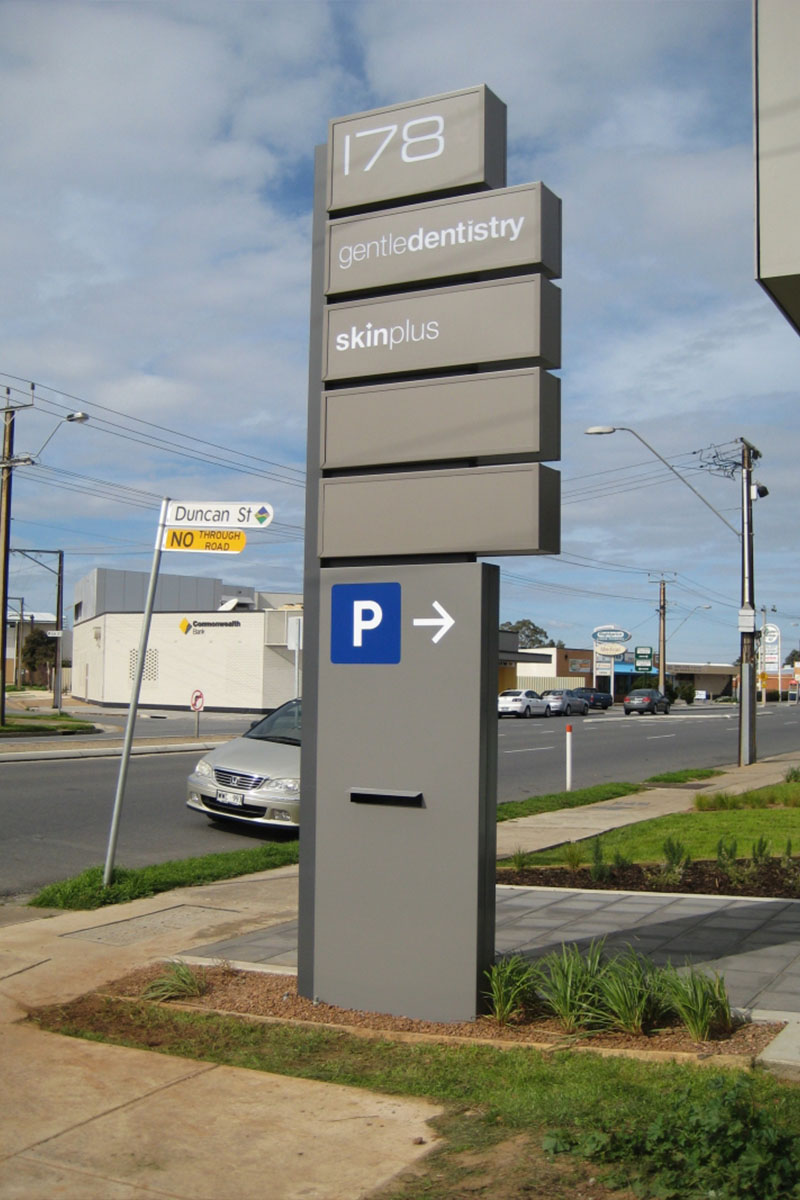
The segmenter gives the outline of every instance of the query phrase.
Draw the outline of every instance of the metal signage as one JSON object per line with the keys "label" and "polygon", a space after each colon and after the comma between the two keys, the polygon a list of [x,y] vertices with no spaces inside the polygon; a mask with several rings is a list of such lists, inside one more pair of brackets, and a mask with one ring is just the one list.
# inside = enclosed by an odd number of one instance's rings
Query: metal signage
{"label": "metal signage", "polygon": [[497,467],[471,467],[447,470],[336,476],[322,481],[318,552],[322,559],[379,557],[388,552],[400,556],[442,556],[460,551],[487,555],[557,553],[560,547],[559,538],[560,473],[540,464],[527,463]]}
{"label": "metal signage", "polygon": [[602,655],[611,658],[616,658],[625,655],[625,647],[623,643],[613,642],[598,641],[596,644],[596,651]]}
{"label": "metal signage", "polygon": [[652,668],[653,656],[653,647],[636,646],[634,650],[634,661],[637,668],[649,669]]}
{"label": "metal signage", "polygon": [[506,186],[506,106],[484,85],[331,120],[329,130],[328,210],[364,207],[377,202],[439,192]]}
{"label": "metal signage", "polygon": [[445,370],[474,363],[518,362],[537,360],[545,367],[560,367],[560,290],[541,275],[525,277],[331,305],[325,311],[323,379],[329,381],[425,370]]}
{"label": "metal signage", "polygon": [[298,994],[331,1003],[434,1020],[471,1020],[484,1006],[485,972],[493,958],[499,596],[499,568],[474,561],[477,555],[557,553],[560,541],[560,475],[543,463],[560,456],[560,384],[549,371],[560,366],[560,290],[551,280],[560,273],[560,201],[541,183],[505,189],[505,107],[487,88],[478,87],[335,119],[315,159],[306,521],[303,782],[298,954]]}
{"label": "metal signage", "polygon": [[596,627],[591,634],[592,639],[596,642],[627,642],[631,640],[632,634],[616,626],[610,625]]}
{"label": "metal signage", "polygon": [[560,458],[560,379],[538,368],[437,378],[350,388],[339,388],[321,394],[321,461],[324,468],[362,467],[480,457],[483,461],[552,460]]}
{"label": "metal signage", "polygon": [[240,553],[246,545],[246,535],[243,529],[228,529],[224,528],[212,529],[168,528],[164,532],[162,547],[163,551],[214,552]]}
{"label": "metal signage", "polygon": [[561,274],[561,204],[557,197],[540,182],[463,198],[451,199],[335,221],[330,223],[327,253],[326,291],[331,294],[387,287],[470,273],[528,268],[541,270],[552,279]]}
{"label": "metal signage", "polygon": [[169,501],[166,511],[166,525],[225,529],[265,528],[272,522],[274,515],[273,507],[268,502],[211,501]]}
{"label": "metal signage", "polygon": [[324,568],[321,573],[321,630],[318,703],[321,713],[340,713],[341,720],[320,721],[313,781],[317,795],[314,918],[316,949],[315,994],[329,1003],[431,1019],[471,1019],[482,982],[482,964],[493,956],[496,822],[485,818],[486,795],[494,792],[496,764],[497,623],[490,627],[500,572],[494,564],[447,564]]}

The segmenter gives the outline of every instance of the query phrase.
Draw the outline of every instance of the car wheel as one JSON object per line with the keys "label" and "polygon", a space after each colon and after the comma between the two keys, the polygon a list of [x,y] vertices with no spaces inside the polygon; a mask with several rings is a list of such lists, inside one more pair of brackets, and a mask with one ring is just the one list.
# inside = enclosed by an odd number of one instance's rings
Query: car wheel
{"label": "car wheel", "polygon": [[549,705],[547,705],[543,714],[544,718],[549,718],[551,715],[551,709]]}
{"label": "car wheel", "polygon": [[531,716],[531,711],[530,706],[526,706],[525,710],[523,715],[524,719],[529,719]]}
{"label": "car wheel", "polygon": [[670,705],[666,704],[664,708],[664,715],[668,715],[670,711]]}
{"label": "car wheel", "polygon": [[567,705],[564,710],[564,715],[568,717],[569,716],[571,715],[571,706]]}

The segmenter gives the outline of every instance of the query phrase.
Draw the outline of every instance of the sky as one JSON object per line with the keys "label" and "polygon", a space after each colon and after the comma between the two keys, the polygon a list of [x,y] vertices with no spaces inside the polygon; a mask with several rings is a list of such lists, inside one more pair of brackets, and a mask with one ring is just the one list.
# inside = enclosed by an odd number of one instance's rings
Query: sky
{"label": "sky", "polygon": [[[406,0],[401,4],[379,0],[110,0],[0,0],[0,384],[18,408],[14,452],[36,460],[13,470],[12,548],[64,550],[67,609],[77,580],[97,566],[149,572],[161,498],[269,501],[276,518],[239,556],[164,554],[162,572],[213,576],[268,591],[301,591],[314,145],[325,142],[330,118],[485,83],[508,105],[508,184],[543,181],[563,202],[562,445],[562,554],[501,559],[501,620],[530,619],[570,647],[587,647],[594,627],[613,623],[632,633],[632,644],[657,645],[659,580],[666,579],[668,659],[732,663],[739,651],[740,543],[736,535],[632,435],[584,436],[591,425],[628,426],[665,458],[737,529],[741,519],[740,441],[744,436],[762,452],[755,473],[770,493],[754,505],[756,602],[781,629],[784,655],[800,644],[797,542],[799,337],[755,281],[751,0]],[[9,589],[13,608],[55,610],[54,556],[13,553]],[[89,414],[85,424],[62,421],[74,410]]]}

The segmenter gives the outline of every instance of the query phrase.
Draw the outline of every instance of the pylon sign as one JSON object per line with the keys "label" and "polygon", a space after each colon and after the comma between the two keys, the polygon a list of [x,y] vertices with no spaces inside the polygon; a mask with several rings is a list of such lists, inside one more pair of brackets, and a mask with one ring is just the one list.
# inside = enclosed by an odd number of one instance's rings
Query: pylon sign
{"label": "pylon sign", "polygon": [[498,570],[477,556],[558,553],[560,544],[560,475],[547,463],[560,457],[560,324],[561,204],[541,182],[506,188],[506,106],[484,85],[332,120],[327,147],[317,148],[308,434],[305,601],[306,626],[298,986],[301,994],[337,1004],[443,1021],[472,1019],[479,1009],[494,945]]}

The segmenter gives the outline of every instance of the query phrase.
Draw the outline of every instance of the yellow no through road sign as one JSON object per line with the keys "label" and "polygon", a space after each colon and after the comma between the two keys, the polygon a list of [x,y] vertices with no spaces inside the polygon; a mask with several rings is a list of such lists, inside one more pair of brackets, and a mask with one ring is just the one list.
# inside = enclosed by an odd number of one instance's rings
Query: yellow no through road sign
{"label": "yellow no through road sign", "polygon": [[246,544],[246,533],[241,529],[204,529],[166,528],[161,550],[168,551],[212,552],[225,552],[240,553]]}

